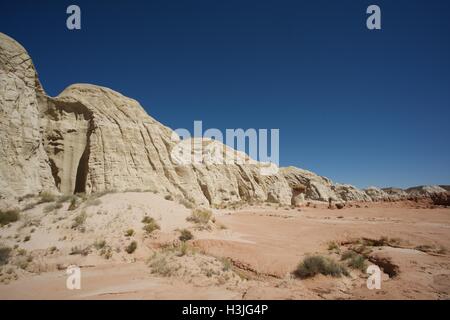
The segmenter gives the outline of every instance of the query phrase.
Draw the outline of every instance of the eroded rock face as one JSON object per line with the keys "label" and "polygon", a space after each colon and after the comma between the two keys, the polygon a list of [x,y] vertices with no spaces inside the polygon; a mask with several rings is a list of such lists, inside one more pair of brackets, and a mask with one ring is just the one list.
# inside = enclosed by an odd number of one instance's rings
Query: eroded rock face
{"label": "eroded rock face", "polygon": [[[149,116],[138,102],[108,88],[86,84],[73,84],[56,97],[48,97],[42,88],[31,60],[24,48],[11,38],[0,33],[0,163],[0,198],[11,198],[48,191],[58,191],[64,194],[83,192],[89,193],[110,190],[121,191],[135,189],[156,191],[177,198],[183,198],[199,205],[218,205],[243,201],[260,202],[265,201],[291,205],[301,205],[305,200],[334,201],[371,201],[374,197],[350,185],[333,184],[331,180],[309,171],[293,167],[281,168],[277,173],[266,175],[273,168],[257,162],[238,162],[249,157],[241,152],[235,161],[220,164],[208,161],[218,153],[228,156],[236,154],[234,150],[218,142],[204,139],[199,142],[206,150],[201,155],[203,161],[197,164],[178,162],[171,154],[177,144],[173,138],[173,131]],[[412,190],[413,194],[422,191]]]}
{"label": "eroded rock face", "polygon": [[37,193],[43,189],[54,190],[55,188],[49,165],[49,161],[42,142],[43,122],[41,118],[40,105],[45,98],[45,94],[40,84],[33,64],[25,49],[12,39],[5,35],[0,33],[0,158],[0,198],[8,198],[33,193]]}

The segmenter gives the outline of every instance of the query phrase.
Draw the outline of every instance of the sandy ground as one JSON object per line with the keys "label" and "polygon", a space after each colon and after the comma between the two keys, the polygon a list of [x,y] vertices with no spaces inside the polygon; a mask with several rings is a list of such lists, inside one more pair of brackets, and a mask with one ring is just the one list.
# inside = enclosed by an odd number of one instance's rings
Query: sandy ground
{"label": "sandy ground", "polygon": [[[202,226],[186,220],[192,211],[175,201],[167,200],[158,194],[139,192],[106,194],[95,201],[87,200],[72,211],[68,210],[69,203],[63,203],[62,207],[49,211],[48,204],[41,204],[22,212],[21,220],[0,228],[0,244],[13,248],[10,262],[0,267],[0,299],[448,299],[450,294],[450,208],[433,207],[425,203],[406,202],[363,204],[331,210],[323,204],[313,204],[299,208],[283,207],[268,204],[232,210],[214,210],[214,221]],[[391,240],[375,245],[368,245],[367,265],[384,261],[395,267],[396,274],[383,273],[381,290],[369,290],[366,285],[368,275],[361,270],[349,268],[349,276],[335,277],[319,275],[306,279],[299,279],[292,274],[299,262],[309,255],[318,254],[339,261],[342,253],[352,248],[362,239],[376,240],[382,238]],[[66,268],[70,265],[81,266],[81,290],[66,289]],[[161,227],[149,235],[142,230],[144,216],[153,217]],[[194,236],[184,247],[178,239],[182,227],[190,230]],[[84,211],[87,215],[82,227],[73,228],[74,219]],[[125,248],[134,240],[138,248],[132,253],[127,253]],[[124,235],[129,228],[135,231],[132,236]],[[74,248],[85,249],[83,254],[75,253]],[[103,240],[103,246],[93,245]],[[330,243],[335,244],[331,250]]]}

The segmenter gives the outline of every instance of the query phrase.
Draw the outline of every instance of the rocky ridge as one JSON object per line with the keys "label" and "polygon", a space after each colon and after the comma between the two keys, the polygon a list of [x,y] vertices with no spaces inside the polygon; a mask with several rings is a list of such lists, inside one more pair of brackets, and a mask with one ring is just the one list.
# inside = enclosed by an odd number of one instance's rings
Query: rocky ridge
{"label": "rocky ridge", "polygon": [[[149,116],[138,102],[108,88],[87,84],[73,84],[56,97],[49,97],[42,87],[31,59],[25,49],[13,39],[0,33],[0,142],[0,199],[12,199],[45,191],[56,192],[64,194],[101,192],[107,190],[123,191],[133,189],[149,190],[187,201],[197,205],[219,206],[228,203],[262,201],[297,205],[307,200],[329,201],[391,201],[442,193],[447,191],[439,186],[416,187],[406,190],[369,188],[363,191],[346,184],[335,184],[329,179],[309,171],[293,167],[280,168],[277,174],[261,175],[261,163],[243,164],[239,163],[223,164],[206,163],[200,164],[180,164],[172,160],[171,153],[176,144],[173,139],[173,131]],[[226,153],[230,152],[229,148],[214,141],[202,140],[201,144]]]}

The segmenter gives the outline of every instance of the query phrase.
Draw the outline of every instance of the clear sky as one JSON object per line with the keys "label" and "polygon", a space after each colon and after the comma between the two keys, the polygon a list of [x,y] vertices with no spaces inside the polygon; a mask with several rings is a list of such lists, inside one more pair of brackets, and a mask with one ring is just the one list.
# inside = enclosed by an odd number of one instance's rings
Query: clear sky
{"label": "clear sky", "polygon": [[[43,86],[50,95],[56,95],[72,83],[89,83],[107,86],[139,101],[153,117],[172,128],[192,128],[194,120],[201,120],[206,128],[280,128],[280,162],[282,166],[292,165],[311,170],[337,181],[365,187],[370,185],[403,187],[424,184],[450,184],[450,0],[370,0],[311,0],[307,1],[295,0],[223,0],[77,1],[15,0],[0,4],[0,31],[18,40],[29,52],[36,66]],[[71,4],[80,5],[82,14],[82,30],[70,32],[66,27],[66,7]],[[366,8],[371,4],[380,5],[382,13],[382,31],[369,31],[366,27]]]}

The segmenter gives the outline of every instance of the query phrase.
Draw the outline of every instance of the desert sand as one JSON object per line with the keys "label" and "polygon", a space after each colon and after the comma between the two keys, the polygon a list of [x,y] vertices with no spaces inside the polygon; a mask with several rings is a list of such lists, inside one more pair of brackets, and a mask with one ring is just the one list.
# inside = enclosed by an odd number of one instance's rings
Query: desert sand
{"label": "desert sand", "polygon": [[[32,198],[24,200],[32,204],[22,214],[21,219],[0,229],[1,243],[13,248],[9,263],[1,267],[0,299],[448,299],[450,292],[450,232],[450,208],[434,206],[426,201],[408,201],[369,203],[349,203],[342,209],[329,209],[325,203],[311,202],[299,207],[265,203],[231,209],[215,209],[210,221],[204,224],[188,221],[192,210],[175,201],[152,192],[127,192],[123,193],[110,193],[86,199],[78,199],[76,210],[68,210],[71,202],[50,202],[32,205],[37,200]],[[368,275],[364,271],[348,267],[349,274],[338,277],[319,275],[305,279],[297,277],[293,273],[299,263],[309,255],[322,255],[343,264],[341,254],[358,243],[366,243],[367,265],[379,262],[384,271],[380,290],[369,290],[366,285]],[[81,290],[66,289],[66,269],[70,264],[81,267]],[[145,216],[153,217],[161,229],[147,234],[143,229]],[[184,242],[179,240],[181,228],[192,231],[193,238]],[[132,241],[136,241],[137,249],[131,253],[124,251]],[[84,212],[86,217],[80,225],[74,226],[74,220]],[[125,234],[128,229],[133,229],[134,235]]]}

